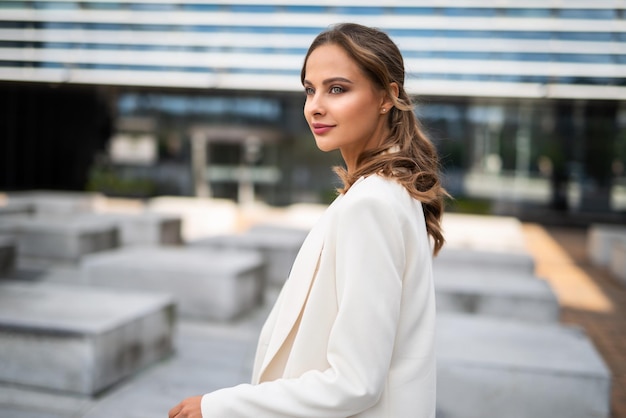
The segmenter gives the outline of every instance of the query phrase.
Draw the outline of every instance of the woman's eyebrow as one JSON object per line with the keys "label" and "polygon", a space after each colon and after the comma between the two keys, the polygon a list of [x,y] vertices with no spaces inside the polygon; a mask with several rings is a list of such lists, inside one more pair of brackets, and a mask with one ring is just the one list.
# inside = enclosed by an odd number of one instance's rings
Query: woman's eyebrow
{"label": "woman's eyebrow", "polygon": [[[333,77],[327,79],[322,82],[323,85],[326,85],[331,84],[337,82],[342,82],[352,84],[354,83],[350,80],[346,78],[342,77]],[[303,82],[303,85],[314,85],[310,81],[305,79]]]}

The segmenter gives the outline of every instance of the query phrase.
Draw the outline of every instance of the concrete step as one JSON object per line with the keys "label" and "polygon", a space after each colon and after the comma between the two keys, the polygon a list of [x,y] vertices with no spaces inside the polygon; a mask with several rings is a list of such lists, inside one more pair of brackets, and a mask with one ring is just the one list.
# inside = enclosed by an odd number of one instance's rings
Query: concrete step
{"label": "concrete step", "polygon": [[26,191],[12,192],[8,194],[8,203],[12,205],[26,205],[32,207],[36,215],[47,215],[72,214],[93,212],[101,202],[107,198],[98,193],[66,191],[40,190],[28,190]]}
{"label": "concrete step", "polygon": [[32,215],[13,215],[9,216],[0,216],[0,235],[12,237],[17,238],[19,233],[19,223],[20,221],[32,219]]}
{"label": "concrete step", "polygon": [[266,283],[273,285],[282,286],[286,280],[298,252],[308,233],[301,229],[289,228],[265,225],[254,227],[244,233],[215,236],[191,242],[191,246],[221,249],[231,249],[254,250],[262,253],[266,266]]}
{"label": "concrete step", "polygon": [[262,301],[264,284],[264,263],[261,255],[256,252],[237,250],[217,250],[183,247],[130,247],[113,251],[86,256],[81,264],[84,279],[93,285],[164,292],[174,295],[180,315],[184,317],[207,320],[230,320],[247,312]]}
{"label": "concrete step", "polygon": [[446,213],[442,222],[447,248],[476,249],[500,252],[526,252],[527,248],[521,222],[517,218],[502,216],[491,216],[450,213]]}
{"label": "concrete step", "polygon": [[0,219],[7,220],[5,219],[21,218],[27,216],[32,216],[35,211],[34,205],[25,202],[21,203],[6,202],[5,204],[0,204]]}
{"label": "concrete step", "polygon": [[148,200],[146,207],[149,212],[179,216],[182,220],[182,239],[187,242],[215,235],[231,233],[237,229],[239,218],[238,206],[232,200],[194,197],[160,196]]}
{"label": "concrete step", "polygon": [[587,253],[593,264],[600,266],[609,266],[611,262],[612,250],[614,243],[619,242],[626,243],[626,227],[622,226],[603,224],[593,224],[588,228],[587,237]]}
{"label": "concrete step", "polygon": [[6,282],[0,283],[0,382],[84,395],[94,395],[171,353],[174,319],[174,304],[170,297],[165,295],[125,292],[37,282],[32,283]]}
{"label": "concrete step", "polygon": [[107,213],[100,213],[87,216],[90,218],[111,222],[119,228],[119,235],[120,245],[124,246],[141,245],[178,245],[182,244],[182,221],[180,217],[175,215],[163,214],[146,212],[137,214]]}
{"label": "concrete step", "polygon": [[438,321],[438,411],[437,418],[552,418],[557,417],[580,418],[608,418],[610,413],[611,374],[591,342],[581,330],[554,324],[540,324],[462,315],[440,315]]}
{"label": "concrete step", "polygon": [[609,265],[609,268],[612,274],[626,287],[626,239],[623,241],[615,242],[611,250],[611,257]]}
{"label": "concrete step", "polygon": [[491,251],[448,247],[444,247],[434,260],[433,265],[437,268],[440,266],[460,267],[472,269],[479,269],[484,272],[496,270],[501,271],[505,270],[512,274],[534,274],[535,268],[535,262],[531,255],[522,251]]}
{"label": "concrete step", "polygon": [[65,216],[38,217],[17,221],[18,256],[54,261],[74,263],[78,262],[84,255],[117,247],[119,243],[119,232],[115,222],[84,216]]}
{"label": "concrete step", "polygon": [[6,236],[0,235],[0,277],[5,277],[9,275],[14,271],[16,263],[16,243],[14,238],[10,236]]}
{"label": "concrete step", "polygon": [[558,322],[560,313],[559,303],[549,283],[530,275],[513,275],[513,276],[486,274],[479,271],[468,271],[461,268],[448,268],[435,271],[435,284],[437,295],[437,307],[440,312],[454,312],[540,322]]}

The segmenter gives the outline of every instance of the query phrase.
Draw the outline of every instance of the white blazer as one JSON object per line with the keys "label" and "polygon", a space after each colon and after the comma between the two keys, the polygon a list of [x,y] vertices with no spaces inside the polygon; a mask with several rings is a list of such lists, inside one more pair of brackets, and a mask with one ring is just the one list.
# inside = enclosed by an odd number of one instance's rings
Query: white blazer
{"label": "white blazer", "polygon": [[435,418],[436,365],[434,352],[435,302],[432,274],[432,251],[420,202],[412,198],[400,184],[376,175],[358,179],[346,194],[338,196],[310,232],[294,262],[291,272],[261,332],[255,362],[252,383],[219,390],[202,396],[202,418],[274,418],[285,417]]}

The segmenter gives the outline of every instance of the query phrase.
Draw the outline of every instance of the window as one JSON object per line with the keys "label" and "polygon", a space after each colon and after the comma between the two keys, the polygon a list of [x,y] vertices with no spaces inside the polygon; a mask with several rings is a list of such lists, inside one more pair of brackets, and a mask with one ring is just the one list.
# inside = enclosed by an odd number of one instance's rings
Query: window
{"label": "window", "polygon": [[504,16],[513,17],[523,17],[542,18],[551,16],[551,10],[546,8],[547,9],[531,8],[507,8],[500,10],[500,14]]}
{"label": "window", "polygon": [[558,16],[562,18],[571,19],[613,19],[617,18],[615,10],[611,9],[562,9],[558,11]]}
{"label": "window", "polygon": [[441,11],[444,16],[467,17],[489,17],[496,16],[495,9],[493,8],[442,8]]}

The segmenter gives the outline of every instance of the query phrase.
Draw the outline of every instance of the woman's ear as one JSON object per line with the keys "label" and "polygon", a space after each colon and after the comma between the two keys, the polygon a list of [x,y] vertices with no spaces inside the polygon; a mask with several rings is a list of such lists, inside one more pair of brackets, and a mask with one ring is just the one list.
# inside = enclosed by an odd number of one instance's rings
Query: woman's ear
{"label": "woman's ear", "polygon": [[392,110],[390,109],[395,106],[396,100],[393,100],[398,98],[399,92],[399,87],[397,83],[392,81],[389,85],[389,90],[393,97],[389,97],[389,93],[385,95],[385,100],[383,101],[382,108],[387,110],[386,111]]}

